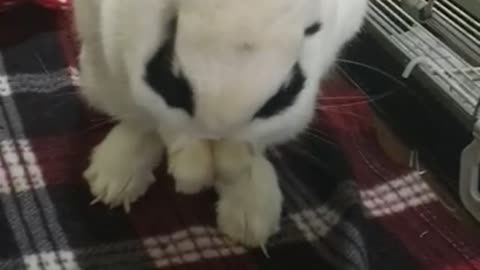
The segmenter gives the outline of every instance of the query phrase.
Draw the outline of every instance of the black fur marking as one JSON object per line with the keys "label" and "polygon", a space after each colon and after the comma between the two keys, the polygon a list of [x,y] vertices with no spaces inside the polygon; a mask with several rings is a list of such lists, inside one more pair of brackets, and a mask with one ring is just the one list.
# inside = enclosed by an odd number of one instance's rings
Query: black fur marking
{"label": "black fur marking", "polygon": [[164,99],[168,106],[185,110],[192,117],[194,113],[193,93],[190,84],[187,79],[182,74],[180,70],[176,75],[173,70],[173,62],[175,43],[175,27],[172,27],[172,34],[163,47],[159,49],[146,65],[146,69],[145,80],[153,89],[157,93]]}
{"label": "black fur marking", "polygon": [[310,36],[314,35],[319,32],[322,26],[323,25],[319,22],[316,22],[314,23],[305,29],[305,34],[306,36]]}
{"label": "black fur marking", "polygon": [[306,78],[298,62],[292,69],[292,76],[290,80],[287,84],[283,85],[277,93],[271,98],[267,102],[255,115],[254,118],[266,119],[280,113],[285,110],[292,105],[293,105],[296,98],[300,92],[304,87]]}

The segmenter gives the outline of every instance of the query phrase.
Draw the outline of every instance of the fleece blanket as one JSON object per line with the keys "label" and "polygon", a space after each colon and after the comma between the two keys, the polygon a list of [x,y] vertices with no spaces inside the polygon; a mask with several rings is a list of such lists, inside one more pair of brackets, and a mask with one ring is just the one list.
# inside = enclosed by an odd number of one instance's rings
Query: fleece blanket
{"label": "fleece blanket", "polygon": [[[158,170],[156,182],[145,196],[134,205],[130,214],[100,205],[90,205],[92,198],[81,174],[85,168],[91,148],[102,139],[112,126],[108,118],[90,111],[77,95],[78,73],[75,60],[78,50],[72,34],[70,13],[54,11],[48,27],[39,28],[14,42],[4,43],[0,49],[0,269],[112,269],[116,270],[161,269],[267,269],[404,270],[411,269],[440,270],[444,269],[465,270],[480,269],[480,234],[462,225],[444,206],[416,169],[402,166],[389,159],[380,146],[373,126],[374,116],[369,106],[369,98],[341,77],[333,77],[322,84],[324,95],[319,98],[318,114],[310,129],[294,141],[271,150],[270,157],[278,172],[285,201],[281,232],[273,237],[267,246],[268,257],[261,250],[245,248],[226,239],[216,228],[214,207],[215,193],[207,191],[191,197],[174,193],[172,180],[161,166]],[[46,22],[42,19],[29,18],[39,24]],[[21,10],[16,10],[16,16],[23,16]],[[29,29],[17,26],[18,31]]]}

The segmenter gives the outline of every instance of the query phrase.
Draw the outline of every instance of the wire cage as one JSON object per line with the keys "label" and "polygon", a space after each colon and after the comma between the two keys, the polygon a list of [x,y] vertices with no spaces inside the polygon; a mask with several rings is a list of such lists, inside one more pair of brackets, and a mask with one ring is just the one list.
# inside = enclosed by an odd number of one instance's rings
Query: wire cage
{"label": "wire cage", "polygon": [[459,186],[459,196],[466,208],[480,222],[479,165],[480,161],[480,21],[473,15],[452,0],[371,0],[369,4],[369,10],[367,22],[367,30],[375,36],[385,46],[405,63],[404,70],[402,76],[406,79],[412,76],[416,79],[426,84],[440,95],[444,96],[448,107],[463,121],[472,133],[474,138],[473,142],[464,150],[460,159]]}

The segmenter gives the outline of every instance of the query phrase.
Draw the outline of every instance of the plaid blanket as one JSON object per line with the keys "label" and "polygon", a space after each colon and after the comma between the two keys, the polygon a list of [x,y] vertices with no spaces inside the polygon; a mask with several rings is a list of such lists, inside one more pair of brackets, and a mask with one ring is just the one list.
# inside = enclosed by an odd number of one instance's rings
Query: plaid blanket
{"label": "plaid blanket", "polygon": [[71,21],[68,13],[52,13],[58,26],[28,35],[23,39],[0,49],[0,269],[216,269],[288,269],[389,270],[424,269],[433,270],[452,269],[459,270],[480,269],[480,241],[478,234],[463,225],[445,208],[417,170],[401,166],[389,159],[380,146],[373,127],[373,115],[368,106],[368,97],[341,78],[334,78],[324,84],[325,95],[320,99],[318,116],[310,130],[295,141],[271,151],[270,157],[275,164],[281,179],[281,185],[286,199],[281,232],[270,240],[267,257],[261,250],[250,250],[229,241],[217,231],[214,220],[215,193],[207,192],[192,196],[184,196],[174,193],[172,181],[163,168],[158,169],[158,180],[146,195],[134,205],[130,214],[100,205],[90,206],[91,195],[81,175],[92,147],[101,140],[110,127],[108,119],[88,110],[77,95],[76,49],[69,26]]}

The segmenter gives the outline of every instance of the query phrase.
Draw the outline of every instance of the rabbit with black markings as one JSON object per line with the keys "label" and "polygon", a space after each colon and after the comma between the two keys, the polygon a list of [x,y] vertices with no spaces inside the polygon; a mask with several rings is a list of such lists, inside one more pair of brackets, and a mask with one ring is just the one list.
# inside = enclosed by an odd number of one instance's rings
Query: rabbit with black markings
{"label": "rabbit with black markings", "polygon": [[274,168],[264,155],[266,148],[292,139],[307,127],[314,114],[320,81],[334,61],[337,54],[344,44],[351,39],[360,28],[366,12],[367,0],[101,0],[74,0],[74,8],[77,28],[82,44],[80,62],[82,94],[91,105],[115,118],[119,123],[95,149],[89,167],[84,174],[96,199],[110,206],[123,206],[128,211],[132,203],[145,193],[154,180],[152,172],[166,151],[170,173],[175,179],[176,191],[191,194],[213,186],[219,194],[217,209],[218,228],[233,239],[251,246],[263,245],[279,228],[282,198]]}

